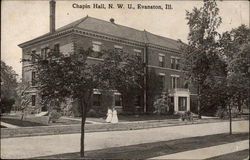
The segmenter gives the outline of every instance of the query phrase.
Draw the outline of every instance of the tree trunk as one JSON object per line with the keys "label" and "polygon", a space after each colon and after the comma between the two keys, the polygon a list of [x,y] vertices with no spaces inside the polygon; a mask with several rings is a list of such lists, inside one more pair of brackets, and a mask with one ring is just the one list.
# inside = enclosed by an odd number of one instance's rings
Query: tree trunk
{"label": "tree trunk", "polygon": [[229,105],[229,133],[231,136],[232,132],[232,120],[231,109],[231,105]]}
{"label": "tree trunk", "polygon": [[80,105],[82,113],[81,116],[82,114],[81,129],[81,135],[80,150],[80,156],[83,157],[84,157],[84,144],[85,134],[85,130],[86,114],[87,109],[86,107],[88,106],[85,106],[83,101],[85,100],[81,99],[80,100]]}
{"label": "tree trunk", "polygon": [[200,99],[200,84],[198,84],[197,91],[198,89],[198,94],[197,92],[198,96],[198,99],[197,97],[198,103],[197,101],[198,105],[197,103],[198,107],[197,105],[198,113],[198,118],[201,119],[201,112]]}

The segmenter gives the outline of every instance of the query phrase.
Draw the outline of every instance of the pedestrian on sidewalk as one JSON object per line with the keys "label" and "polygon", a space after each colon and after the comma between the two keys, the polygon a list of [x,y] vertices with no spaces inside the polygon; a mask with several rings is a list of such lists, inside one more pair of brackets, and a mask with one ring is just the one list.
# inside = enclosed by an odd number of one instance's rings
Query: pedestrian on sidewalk
{"label": "pedestrian on sidewalk", "polygon": [[118,123],[118,119],[117,112],[114,106],[112,113],[112,116],[111,123]]}
{"label": "pedestrian on sidewalk", "polygon": [[112,119],[112,114],[113,114],[111,109],[109,107],[108,109],[106,121],[108,123],[110,123]]}

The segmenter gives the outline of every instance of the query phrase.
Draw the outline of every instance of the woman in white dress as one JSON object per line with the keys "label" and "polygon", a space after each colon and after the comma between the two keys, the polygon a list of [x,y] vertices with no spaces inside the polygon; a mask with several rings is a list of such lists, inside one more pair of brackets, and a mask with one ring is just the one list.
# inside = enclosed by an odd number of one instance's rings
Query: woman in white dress
{"label": "woman in white dress", "polygon": [[114,106],[112,114],[112,118],[111,123],[118,123],[118,119],[117,112]]}
{"label": "woman in white dress", "polygon": [[106,121],[108,123],[110,123],[112,119],[112,111],[109,107],[108,109]]}

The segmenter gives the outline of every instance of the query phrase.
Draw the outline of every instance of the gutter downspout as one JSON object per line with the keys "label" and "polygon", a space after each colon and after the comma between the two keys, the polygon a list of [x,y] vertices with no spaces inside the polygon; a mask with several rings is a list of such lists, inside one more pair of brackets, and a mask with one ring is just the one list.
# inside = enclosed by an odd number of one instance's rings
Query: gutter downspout
{"label": "gutter downspout", "polygon": [[145,42],[144,51],[144,74],[145,72],[144,79],[144,113],[146,113],[148,111],[147,106],[147,87],[148,89],[147,85],[147,81],[148,69],[148,39],[146,34],[146,30],[144,30],[145,41],[144,44]]}

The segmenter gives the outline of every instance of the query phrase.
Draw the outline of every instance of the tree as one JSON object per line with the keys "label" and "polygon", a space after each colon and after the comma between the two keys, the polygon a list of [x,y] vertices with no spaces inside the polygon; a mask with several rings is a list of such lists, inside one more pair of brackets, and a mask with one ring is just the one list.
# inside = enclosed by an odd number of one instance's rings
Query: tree
{"label": "tree", "polygon": [[25,116],[25,112],[28,110],[29,106],[29,105],[31,102],[31,96],[29,92],[29,91],[31,88],[29,82],[22,81],[22,82],[18,84],[18,86],[16,90],[17,93],[16,104],[18,106],[22,113],[21,120],[23,120]]}
{"label": "tree", "polygon": [[227,71],[228,69],[227,82],[228,89],[227,91],[229,96],[228,103],[229,108],[230,128],[230,134],[232,134],[232,116],[231,111],[233,106],[237,106],[239,112],[243,111],[242,110],[242,105],[250,104],[250,98],[249,100],[250,94],[250,53],[250,29],[244,25],[239,26],[239,27],[228,32],[223,33],[222,37],[220,41],[221,47],[221,52],[223,53],[227,63]]}
{"label": "tree", "polygon": [[[135,98],[138,96],[142,95],[143,91],[143,87],[144,69],[142,58],[140,55],[135,55],[121,51],[113,50],[105,50],[107,51],[103,51],[103,55],[104,61],[96,66],[97,76],[101,79],[99,80],[100,88],[101,88],[105,90],[107,95],[107,90],[115,90],[119,91],[122,95],[123,106],[126,110],[126,108],[134,109],[135,102]],[[113,94],[114,93],[110,92],[108,93]]]}
{"label": "tree", "polygon": [[16,95],[17,79],[17,75],[15,71],[13,70],[11,66],[9,66],[4,62],[1,59],[1,113],[10,112],[11,109],[13,104],[14,104]]}
{"label": "tree", "polygon": [[188,37],[188,45],[183,46],[184,53],[183,56],[183,68],[185,71],[187,79],[194,84],[196,84],[197,89],[198,101],[198,114],[201,119],[201,112],[203,108],[207,108],[207,102],[205,97],[209,96],[207,90],[213,89],[213,82],[219,78],[225,76],[225,66],[222,58],[219,53],[218,49],[219,45],[218,41],[219,37],[219,34],[216,30],[221,23],[221,17],[219,17],[219,9],[215,1],[204,0],[203,6],[199,9],[195,7],[191,12],[187,11],[186,16],[188,23],[190,31]]}
{"label": "tree", "polygon": [[[137,56],[129,56],[128,54],[115,51],[106,51],[103,63],[91,64],[87,62],[87,57],[94,52],[90,49],[85,51],[81,49],[74,53],[69,55],[64,55],[60,53],[55,53],[51,52],[46,59],[37,55],[33,55],[37,60],[33,62],[37,77],[36,78],[37,88],[43,103],[58,102],[65,102],[66,98],[71,98],[78,102],[79,107],[81,111],[82,120],[81,127],[81,146],[80,153],[81,157],[84,157],[84,129],[86,118],[86,114],[92,105],[91,100],[93,93],[93,89],[98,88],[106,90],[117,89],[121,93],[131,93],[141,88],[140,83],[141,79],[144,75],[140,60]],[[60,103],[52,106],[56,107],[60,106]]]}
{"label": "tree", "polygon": [[46,59],[37,55],[31,55],[38,59],[34,62],[34,68],[36,72],[37,77],[36,78],[37,88],[43,102],[48,103],[55,102],[53,106],[55,107],[59,107],[61,102],[65,102],[66,98],[72,98],[77,101],[80,109],[82,118],[81,127],[81,143],[80,153],[81,157],[84,157],[84,129],[86,118],[86,114],[89,109],[91,105],[91,98],[93,93],[93,89],[98,87],[97,78],[96,78],[94,69],[92,65],[88,65],[86,61],[88,56],[91,52],[91,50],[83,50],[81,49],[70,55],[64,55],[61,53],[51,52]]}
{"label": "tree", "polygon": [[156,101],[156,98],[162,94],[162,88],[161,83],[162,83],[158,75],[156,74],[155,69],[151,68],[153,69],[150,69],[147,75],[147,87],[146,85],[147,91],[147,111],[152,112],[153,112],[155,108],[154,109],[154,104],[153,106],[155,99]]}
{"label": "tree", "polygon": [[227,78],[228,88],[228,93],[230,96],[230,100],[229,98],[230,105],[237,106],[238,110],[241,111],[242,107],[243,104],[248,102],[249,105],[249,97],[250,75],[250,40],[250,29],[244,25],[239,26],[239,27],[228,32],[223,33],[222,37],[220,41],[221,45],[221,51],[224,55],[227,65],[228,74]]}

